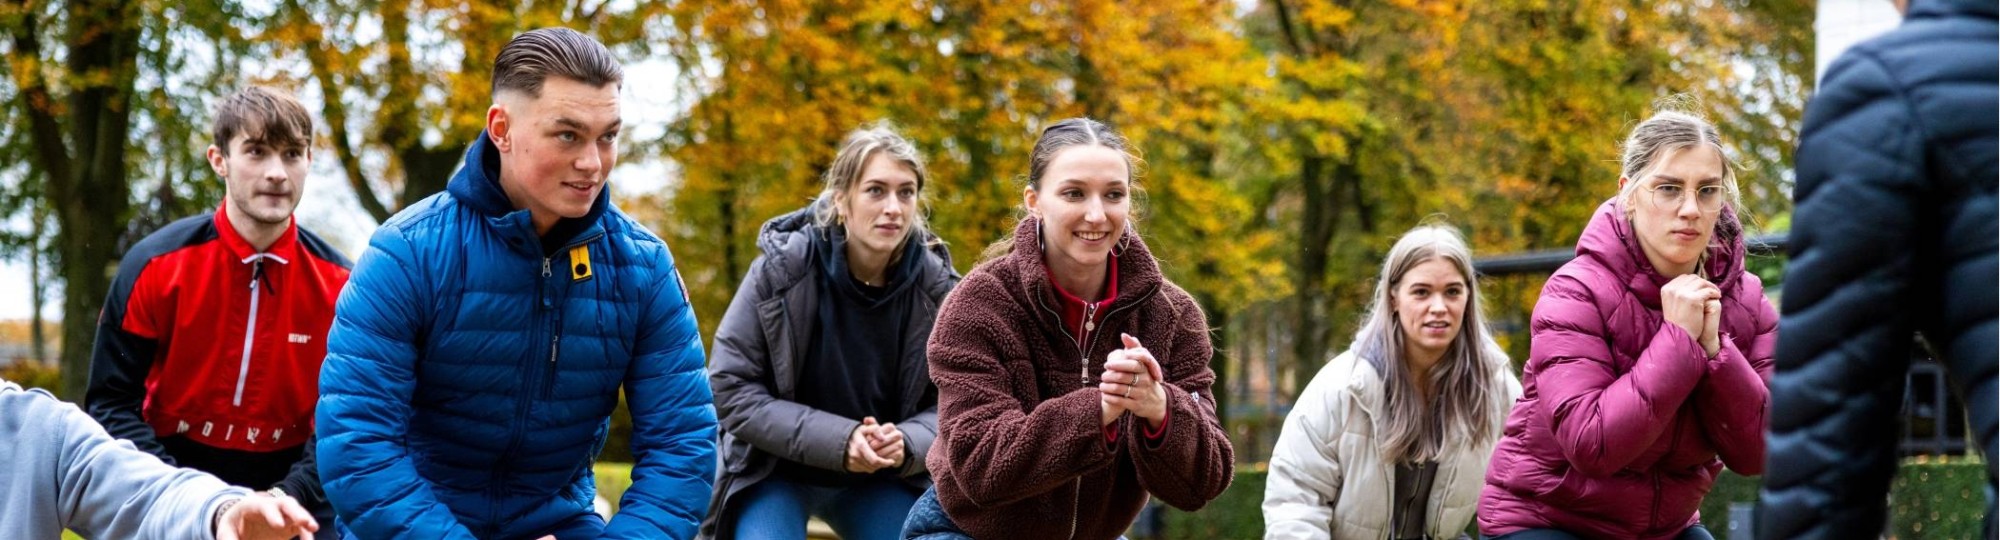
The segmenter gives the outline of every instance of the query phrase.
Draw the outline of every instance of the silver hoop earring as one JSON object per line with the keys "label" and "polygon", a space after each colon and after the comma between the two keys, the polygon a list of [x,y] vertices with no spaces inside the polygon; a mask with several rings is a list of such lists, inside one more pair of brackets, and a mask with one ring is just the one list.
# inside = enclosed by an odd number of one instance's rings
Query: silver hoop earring
{"label": "silver hoop earring", "polygon": [[1037,226],[1037,236],[1038,252],[1046,254],[1045,234],[1043,230],[1046,224],[1038,221]]}
{"label": "silver hoop earring", "polygon": [[1129,249],[1130,242],[1136,233],[1129,221],[1126,224],[1124,233],[1112,253],[1114,257],[1120,256]]}

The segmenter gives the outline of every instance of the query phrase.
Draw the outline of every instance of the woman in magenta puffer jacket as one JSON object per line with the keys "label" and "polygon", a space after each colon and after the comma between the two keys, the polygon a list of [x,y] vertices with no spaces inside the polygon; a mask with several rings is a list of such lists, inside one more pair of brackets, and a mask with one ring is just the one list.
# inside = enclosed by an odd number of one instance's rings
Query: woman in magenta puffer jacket
{"label": "woman in magenta puffer jacket", "polygon": [[1523,372],[1524,395],[1514,406],[1492,460],[1479,507],[1479,529],[1489,538],[1516,540],[1588,538],[1712,539],[1698,521],[1697,506],[1725,465],[1740,474],[1759,475],[1765,458],[1763,437],[1777,317],[1757,277],[1744,271],[1744,233],[1735,211],[1738,188],[1714,127],[1694,116],[1668,110],[1640,123],[1625,143],[1620,194],[1600,206],[1578,241],[1576,258],[1551,275],[1533,312],[1530,358]]}

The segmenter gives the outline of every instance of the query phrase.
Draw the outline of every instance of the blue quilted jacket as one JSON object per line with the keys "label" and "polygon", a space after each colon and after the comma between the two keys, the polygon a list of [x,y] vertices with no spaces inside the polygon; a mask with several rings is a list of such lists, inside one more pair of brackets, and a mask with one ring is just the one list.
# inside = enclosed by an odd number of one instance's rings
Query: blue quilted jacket
{"label": "blue quilted jacket", "polygon": [[[600,197],[586,217],[560,220],[545,237],[537,237],[526,210],[514,210],[497,183],[498,153],[483,132],[446,190],[399,212],[374,234],[338,304],[320,380],[322,397],[316,415],[320,474],[345,534],[362,538],[592,538],[601,537],[691,538],[705,513],[716,462],[717,423],[696,322],[667,245]],[[608,525],[590,511],[595,489],[591,466],[601,447],[622,386],[632,413],[633,482]]]}

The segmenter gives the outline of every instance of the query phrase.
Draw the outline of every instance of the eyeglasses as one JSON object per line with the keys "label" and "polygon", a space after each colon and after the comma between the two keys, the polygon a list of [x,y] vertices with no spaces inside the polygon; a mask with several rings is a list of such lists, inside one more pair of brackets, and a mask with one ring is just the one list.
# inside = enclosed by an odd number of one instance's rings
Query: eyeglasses
{"label": "eyeglasses", "polygon": [[[1682,185],[1674,184],[1662,184],[1652,188],[1652,200],[1656,207],[1662,210],[1669,210],[1678,209],[1683,203],[1687,191]],[[1719,211],[1723,202],[1724,187],[1717,185],[1708,185],[1697,188],[1695,196],[1698,208],[1704,213],[1714,213]]]}

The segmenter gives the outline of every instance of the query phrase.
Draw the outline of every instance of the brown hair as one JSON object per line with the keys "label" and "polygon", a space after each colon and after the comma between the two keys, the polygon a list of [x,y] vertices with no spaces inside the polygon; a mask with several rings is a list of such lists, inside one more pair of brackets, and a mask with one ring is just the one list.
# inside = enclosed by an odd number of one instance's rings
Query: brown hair
{"label": "brown hair", "polygon": [[250,86],[230,95],[215,105],[213,110],[214,124],[212,129],[213,143],[223,155],[229,155],[231,142],[240,134],[274,147],[310,147],[313,137],[313,125],[310,114],[295,98],[285,91],[263,86]]}
{"label": "brown hair", "polygon": [[622,82],[622,67],[603,44],[572,29],[556,27],[531,30],[513,38],[499,53],[494,62],[492,88],[493,98],[507,91],[523,92],[530,97],[539,97],[543,84],[550,75],[572,79],[594,87]]}
{"label": "brown hair", "polygon": [[915,177],[917,194],[909,215],[910,232],[904,239],[929,237],[924,212],[923,197],[924,187],[928,180],[927,168],[914,145],[895,131],[892,125],[885,121],[871,126],[855,130],[846,135],[835,159],[823,175],[824,188],[817,198],[819,204],[814,217],[816,224],[825,227],[834,225],[836,221],[835,203],[837,195],[848,191],[861,177],[869,160],[878,153],[888,156],[911,170]]}
{"label": "brown hair", "polygon": [[[1061,120],[1043,129],[1030,155],[1029,172],[1024,176],[1018,177],[1024,187],[1039,190],[1044,175],[1056,155],[1069,148],[1082,145],[1102,146],[1119,152],[1125,159],[1129,170],[1128,189],[1135,196],[1142,193],[1138,181],[1142,174],[1143,161],[1130,147],[1126,139],[1106,124],[1086,117],[1079,117]],[[1009,233],[982,251],[981,261],[996,259],[1013,251],[1013,236]],[[1137,218],[1135,207],[1134,216],[1127,221],[1128,229]]]}

